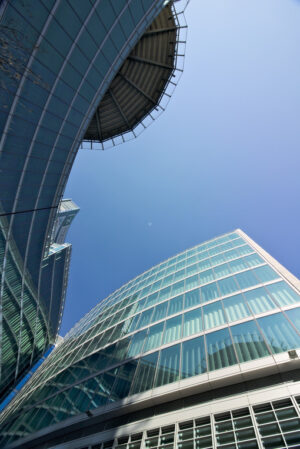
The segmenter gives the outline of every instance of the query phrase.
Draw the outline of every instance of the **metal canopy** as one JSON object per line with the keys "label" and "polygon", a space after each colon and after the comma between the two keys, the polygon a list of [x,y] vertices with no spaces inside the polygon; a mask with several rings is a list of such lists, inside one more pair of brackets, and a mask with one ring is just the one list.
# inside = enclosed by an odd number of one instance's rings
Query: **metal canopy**
{"label": "metal canopy", "polygon": [[173,73],[176,68],[176,62],[177,24],[170,4],[163,9],[144,34],[127,58],[114,79],[99,105],[82,140],[89,141],[103,142],[131,131],[155,108],[162,108],[159,104],[160,100]]}

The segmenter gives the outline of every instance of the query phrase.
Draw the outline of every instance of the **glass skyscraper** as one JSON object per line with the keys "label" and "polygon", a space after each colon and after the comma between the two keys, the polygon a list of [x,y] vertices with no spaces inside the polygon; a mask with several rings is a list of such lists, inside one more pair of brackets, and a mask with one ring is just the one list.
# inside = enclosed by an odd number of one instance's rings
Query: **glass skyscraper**
{"label": "glass skyscraper", "polygon": [[0,402],[55,341],[60,324],[66,290],[71,247],[66,244],[50,246],[59,206],[74,159],[83,140],[91,147],[102,148],[124,141],[162,110],[170,88],[176,85],[177,76],[181,71],[178,63],[182,58],[180,32],[181,28],[174,3],[164,0],[2,0],[0,7],[1,82],[0,113],[0,302]]}
{"label": "glass skyscraper", "polygon": [[132,280],[103,300],[75,325],[4,412],[1,418],[1,448],[141,449],[229,449],[298,448],[300,443],[300,298],[299,281],[243,232],[237,230],[187,250],[161,263]]}

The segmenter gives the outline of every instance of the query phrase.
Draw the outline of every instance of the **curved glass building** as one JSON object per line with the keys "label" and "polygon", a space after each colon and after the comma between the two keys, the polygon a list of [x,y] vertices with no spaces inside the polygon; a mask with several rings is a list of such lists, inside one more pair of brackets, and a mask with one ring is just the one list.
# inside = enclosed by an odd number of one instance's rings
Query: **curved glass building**
{"label": "curved glass building", "polygon": [[300,296],[299,281],[245,234],[240,229],[187,250],[154,267],[126,284],[102,301],[71,330],[4,412],[1,421],[1,447],[9,448],[138,449],[143,448],[186,449],[214,449],[297,448],[300,443]]}
{"label": "curved glass building", "polygon": [[1,59],[0,138],[0,271],[1,278],[0,295],[0,401],[4,398],[55,340],[60,324],[66,289],[71,245],[63,244],[50,248],[59,206],[73,162],[82,140],[103,148],[107,143],[114,144],[123,141],[149,118],[158,109],[162,110],[169,86],[173,86],[180,69],[178,65],[181,56],[179,37],[181,28],[176,10],[177,3],[164,0],[38,0],[2,0],[0,7],[0,55]]}

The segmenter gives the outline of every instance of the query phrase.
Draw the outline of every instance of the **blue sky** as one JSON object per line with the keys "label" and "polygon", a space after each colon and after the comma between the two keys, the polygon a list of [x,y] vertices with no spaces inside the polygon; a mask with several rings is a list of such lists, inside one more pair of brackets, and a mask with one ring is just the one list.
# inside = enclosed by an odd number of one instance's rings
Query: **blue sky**
{"label": "blue sky", "polygon": [[300,213],[299,203],[300,181],[299,170],[300,118],[300,0],[191,0],[185,14],[189,27],[185,71],[165,113],[136,140],[107,151],[79,151],[64,196],[70,197],[82,208],[67,236],[67,241],[73,244],[72,258],[68,291],[61,332],[62,336],[100,300],[132,278],[165,259],[185,249],[238,227],[242,229],[296,275],[300,277],[299,259],[300,247],[299,230]]}

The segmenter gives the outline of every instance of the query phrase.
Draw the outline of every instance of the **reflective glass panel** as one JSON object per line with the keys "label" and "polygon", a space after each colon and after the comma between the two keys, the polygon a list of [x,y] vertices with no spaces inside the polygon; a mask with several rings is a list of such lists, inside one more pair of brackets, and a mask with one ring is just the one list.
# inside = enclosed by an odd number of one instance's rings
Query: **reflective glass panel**
{"label": "reflective glass panel", "polygon": [[253,321],[250,321],[231,327],[231,330],[237,354],[240,362],[244,362],[255,359],[270,355],[266,345],[261,335],[255,322]]}
{"label": "reflective glass panel", "polygon": [[274,303],[270,297],[267,293],[264,287],[260,287],[260,288],[255,289],[244,293],[246,299],[253,313],[256,314],[262,313],[275,308],[276,307]]}
{"label": "reflective glass panel", "polygon": [[278,353],[286,351],[289,349],[300,348],[300,336],[296,332],[288,321],[282,313],[278,313],[258,319],[258,323],[273,353]]}
{"label": "reflective glass panel", "polygon": [[239,294],[234,296],[223,299],[223,304],[227,318],[228,322],[231,322],[239,320],[246,317],[250,315],[250,313],[245,302],[243,297],[242,294]]}
{"label": "reflective glass panel", "polygon": [[165,331],[164,333],[163,344],[169,343],[173,341],[178,340],[181,336],[181,331],[182,315],[181,315],[170,319],[166,321]]}
{"label": "reflective glass panel", "polygon": [[183,335],[185,337],[189,336],[202,331],[202,312],[201,308],[198,308],[184,314],[184,318]]}
{"label": "reflective glass panel", "polygon": [[156,387],[170,383],[179,380],[179,374],[180,352],[180,344],[164,349],[160,352],[160,356],[158,364],[157,373],[155,383]]}
{"label": "reflective glass panel", "polygon": [[209,304],[203,307],[203,313],[204,325],[205,329],[208,329],[219,326],[225,323],[225,319],[221,301],[218,301],[211,304]]}
{"label": "reflective glass panel", "polygon": [[210,371],[215,370],[229,366],[238,363],[233,349],[233,346],[228,329],[226,328],[213,333],[206,334],[206,344],[208,355],[208,362]]}
{"label": "reflective glass panel", "polygon": [[182,344],[182,359],[181,374],[181,378],[185,378],[200,374],[206,372],[206,360],[204,342],[204,337],[203,336],[187,341]]}

